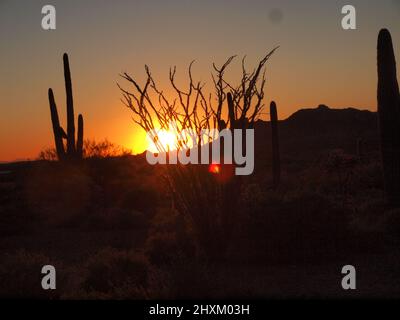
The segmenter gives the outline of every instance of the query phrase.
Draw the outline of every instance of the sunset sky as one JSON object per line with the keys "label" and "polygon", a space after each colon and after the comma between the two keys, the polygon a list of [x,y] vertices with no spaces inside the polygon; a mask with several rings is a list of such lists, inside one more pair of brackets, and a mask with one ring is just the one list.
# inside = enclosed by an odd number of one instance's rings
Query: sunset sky
{"label": "sunset sky", "polygon": [[[278,105],[279,119],[284,119],[300,108],[316,106],[323,103],[332,107],[353,107],[376,110],[376,40],[379,29],[386,27],[391,31],[398,60],[400,60],[400,1],[386,0],[317,1],[271,0],[93,0],[75,1],[0,0],[0,36],[1,44],[0,79],[0,161],[35,158],[41,149],[54,145],[47,95],[48,87],[53,88],[62,123],[66,127],[62,53],[67,52],[70,58],[74,94],[75,114],[82,113],[85,120],[85,137],[99,140],[106,139],[138,152],[144,151],[144,133],[131,121],[131,113],[120,101],[121,95],[116,83],[124,84],[118,75],[125,71],[141,81],[145,80],[144,65],[148,63],[160,86],[168,88],[168,71],[170,66],[177,66],[178,74],[184,73],[191,60],[196,60],[193,70],[195,78],[211,84],[212,61],[221,64],[231,55],[248,56],[248,67],[252,66],[276,45],[281,47],[267,64],[266,104],[273,99]],[[57,11],[57,30],[47,32],[41,28],[41,7],[47,4],[53,4]],[[341,7],[347,4],[353,4],[357,10],[357,30],[344,31],[341,27]],[[239,69],[234,67],[229,77],[234,79]],[[179,83],[186,84],[183,77],[178,77]]]}

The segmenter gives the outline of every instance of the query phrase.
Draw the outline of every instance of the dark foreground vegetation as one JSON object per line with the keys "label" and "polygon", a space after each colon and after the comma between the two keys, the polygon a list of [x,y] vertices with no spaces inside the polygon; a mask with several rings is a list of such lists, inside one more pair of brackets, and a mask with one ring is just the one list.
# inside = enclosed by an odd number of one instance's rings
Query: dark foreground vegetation
{"label": "dark foreground vegetation", "polygon": [[[317,109],[301,111],[280,124],[282,159],[281,183],[277,189],[272,185],[270,146],[258,147],[269,140],[270,130],[269,124],[259,122],[256,126],[256,150],[264,150],[257,154],[255,175],[245,178],[241,185],[238,214],[233,219],[231,236],[224,240],[204,231],[203,237],[226,242],[219,253],[210,255],[199,244],[190,221],[183,219],[174,206],[165,182],[165,167],[148,165],[143,155],[86,159],[78,163],[42,161],[1,165],[0,200],[0,295],[5,297],[72,298],[231,298],[300,297],[391,297],[400,295],[399,210],[385,204],[378,143],[376,114],[353,109],[334,110],[321,106]],[[55,265],[57,272],[57,291],[43,291],[40,285],[41,267],[46,264]],[[357,268],[357,290],[350,292],[341,289],[341,268],[348,263]],[[326,128],[316,139],[309,123]],[[348,121],[353,122],[353,140],[345,133]],[[293,138],[291,130],[303,133]]]}

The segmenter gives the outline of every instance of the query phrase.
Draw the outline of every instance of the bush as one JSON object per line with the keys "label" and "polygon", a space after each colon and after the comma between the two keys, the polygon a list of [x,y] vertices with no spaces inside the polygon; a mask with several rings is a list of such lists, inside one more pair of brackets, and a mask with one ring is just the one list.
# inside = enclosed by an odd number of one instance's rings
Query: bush
{"label": "bush", "polygon": [[101,250],[89,258],[84,265],[84,278],[81,285],[82,292],[80,294],[87,298],[102,298],[125,299],[145,298],[145,291],[148,281],[148,277],[149,265],[147,259],[141,254],[130,251],[117,250],[112,248],[106,248]]}
{"label": "bush", "polygon": [[[130,155],[131,151],[119,145],[113,143],[105,139],[101,141],[86,139],[83,146],[83,154],[84,158],[99,158],[116,157]],[[55,161],[58,159],[56,151],[54,147],[50,147],[42,150],[39,154],[37,159],[40,160]]]}
{"label": "bush", "polygon": [[269,263],[299,263],[322,262],[337,258],[350,252],[352,243],[349,228],[349,212],[344,208],[332,203],[330,199],[316,193],[299,193],[276,196],[270,193],[256,194],[254,199],[247,198],[247,209],[242,229],[235,241],[235,250],[232,254],[239,259],[262,259]]}
{"label": "bush", "polygon": [[[63,268],[59,262],[55,262],[45,255],[38,253],[29,253],[23,250],[21,250],[11,254],[5,254],[0,257],[0,284],[0,297],[9,298],[25,298],[45,299],[58,298],[61,292],[67,285],[65,273],[61,271]],[[56,267],[57,281],[57,290],[43,290],[41,284],[43,274],[41,274],[41,270],[44,265],[52,265]]]}
{"label": "bush", "polygon": [[84,140],[84,148],[83,152],[85,158],[99,158],[116,157],[129,155],[131,154],[131,150],[126,149],[123,147],[115,144],[111,142],[106,139],[99,142],[92,140]]}
{"label": "bush", "polygon": [[190,259],[191,256],[194,260],[196,257],[196,250],[193,244],[193,240],[185,236],[185,239],[181,239],[174,233],[159,233],[153,234],[147,239],[145,252],[149,259],[151,263],[158,266],[165,265],[170,265],[174,263],[177,259]]}
{"label": "bush", "polygon": [[45,164],[34,169],[26,176],[25,193],[29,208],[50,225],[55,226],[64,226],[74,222],[78,218],[83,216],[91,204],[92,191],[94,190],[92,180],[84,171],[83,167],[65,164],[56,163],[51,165]]}
{"label": "bush", "polygon": [[216,297],[218,289],[220,291],[219,282],[220,278],[218,273],[210,269],[208,262],[179,256],[174,259],[172,263],[168,265],[164,265],[160,267],[152,268],[149,279],[149,285],[147,291],[148,297],[151,299],[209,299]]}
{"label": "bush", "polygon": [[152,221],[152,227],[145,245],[145,252],[151,263],[158,266],[165,265],[171,265],[178,259],[193,259],[197,258],[197,249],[195,246],[195,240],[193,235],[188,228],[183,216],[174,210],[163,209],[159,211],[157,215],[155,215]]}
{"label": "bush", "polygon": [[98,211],[92,212],[81,219],[81,225],[85,228],[92,230],[133,230],[133,229],[141,231],[147,230],[149,223],[148,219],[143,213],[133,210],[128,210],[120,208],[103,208]]}

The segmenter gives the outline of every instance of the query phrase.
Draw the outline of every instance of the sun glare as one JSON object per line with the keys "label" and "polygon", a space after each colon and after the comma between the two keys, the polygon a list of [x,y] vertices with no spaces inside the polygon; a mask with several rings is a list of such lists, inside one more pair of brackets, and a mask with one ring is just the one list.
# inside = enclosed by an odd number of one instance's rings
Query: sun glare
{"label": "sun glare", "polygon": [[[167,130],[159,130],[157,135],[158,139],[158,144],[164,148],[166,150],[175,150],[177,147],[177,138],[174,132]],[[152,151],[150,152],[156,153],[160,151],[150,137],[148,137],[148,146],[147,150]]]}

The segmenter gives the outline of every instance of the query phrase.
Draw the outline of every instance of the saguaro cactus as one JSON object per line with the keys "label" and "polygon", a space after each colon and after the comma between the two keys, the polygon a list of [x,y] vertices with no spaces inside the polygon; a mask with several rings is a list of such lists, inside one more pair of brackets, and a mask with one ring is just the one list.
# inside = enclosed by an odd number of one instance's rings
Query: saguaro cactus
{"label": "saguaro cactus", "polygon": [[270,122],[271,126],[272,148],[272,166],[273,184],[273,188],[277,188],[280,182],[281,165],[280,164],[279,142],[278,131],[278,119],[276,103],[273,100],[270,105]]}
{"label": "saguaro cactus", "polygon": [[382,158],[384,183],[387,200],[390,204],[400,205],[400,99],[396,71],[396,64],[391,35],[388,30],[384,29],[380,31],[378,38],[378,55],[377,59],[378,69],[378,110]]}
{"label": "saguaro cactus", "polygon": [[[82,159],[83,155],[83,118],[81,114],[78,117],[78,129],[77,142],[75,145],[75,124],[72,89],[71,73],[70,72],[68,55],[65,53],[63,56],[64,72],[67,106],[67,135],[64,130],[60,125],[58,114],[53,92],[51,87],[48,92],[52,123],[56,149],[59,160],[63,160]],[[67,150],[65,151],[63,139],[67,139]]]}

